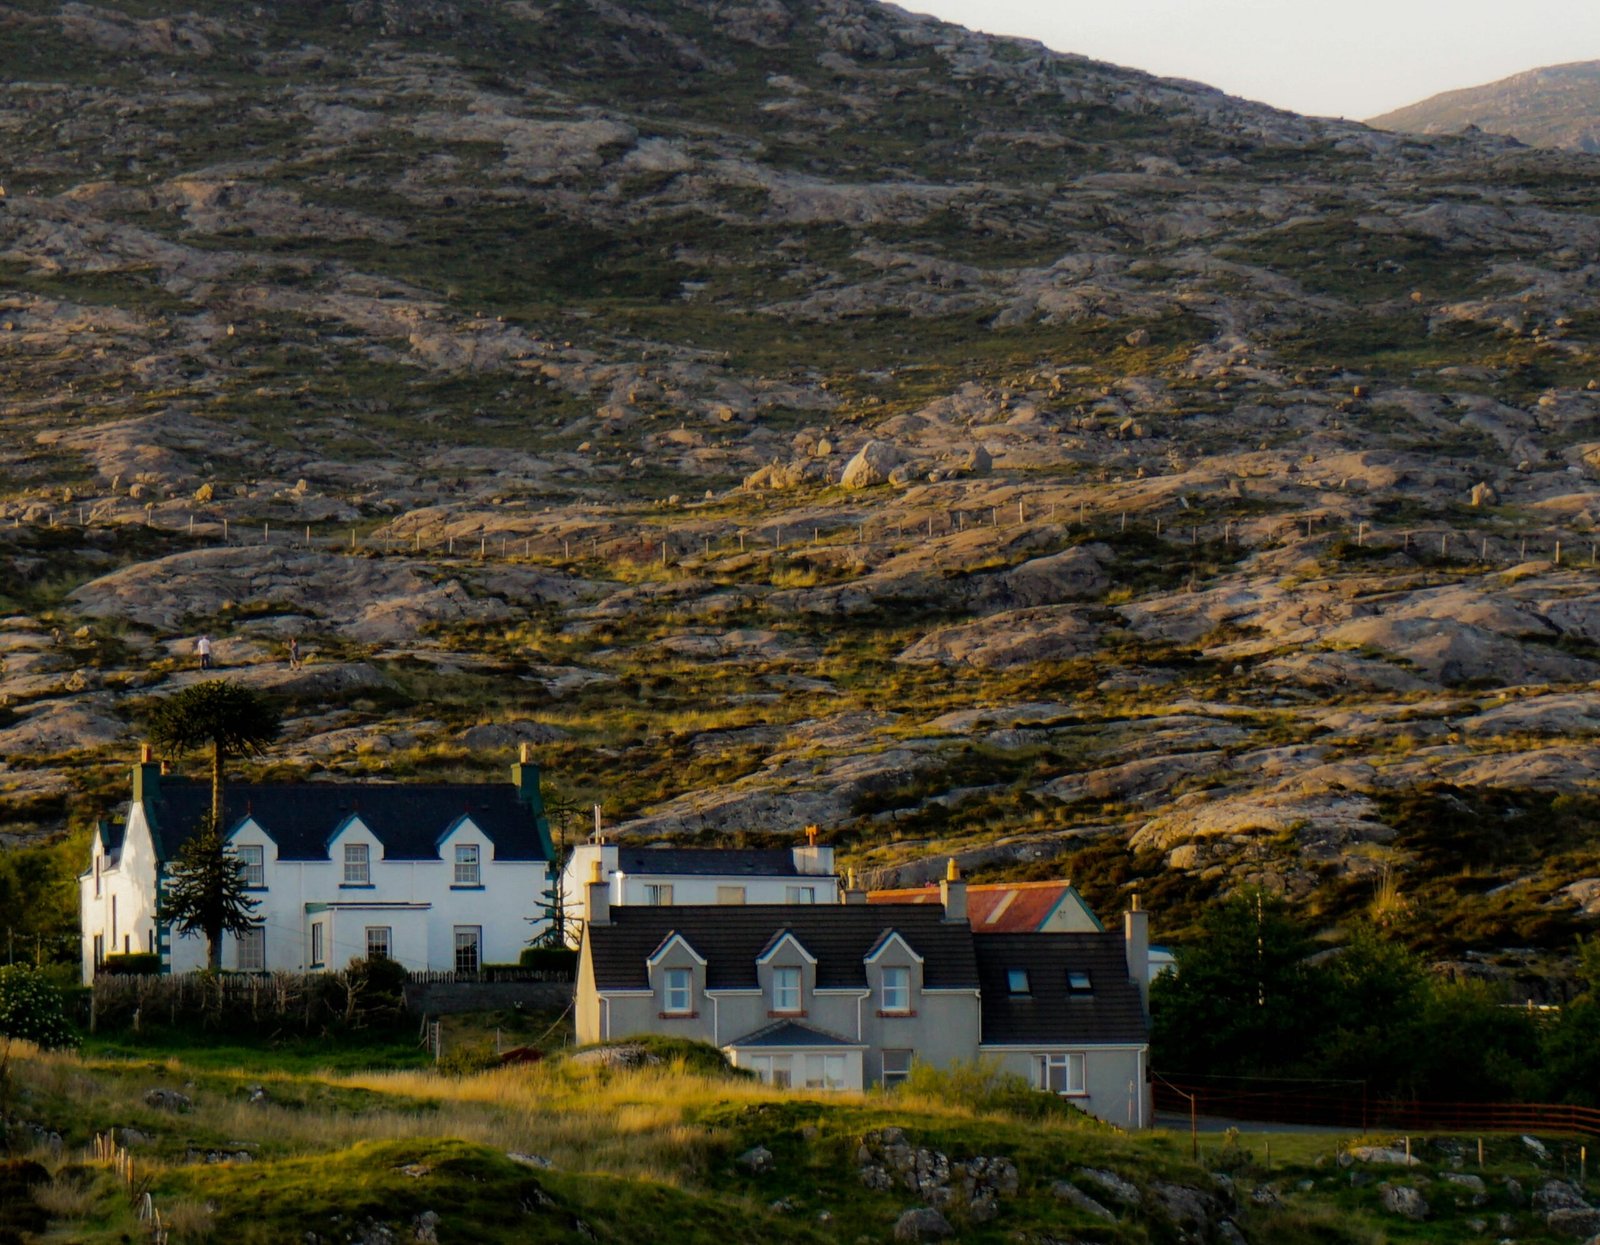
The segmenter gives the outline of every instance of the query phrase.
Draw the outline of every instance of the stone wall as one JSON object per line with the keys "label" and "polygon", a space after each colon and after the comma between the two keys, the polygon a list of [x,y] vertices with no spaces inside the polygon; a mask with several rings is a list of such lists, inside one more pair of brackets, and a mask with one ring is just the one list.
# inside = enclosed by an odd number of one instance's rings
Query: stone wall
{"label": "stone wall", "polygon": [[465,1012],[520,1008],[524,1010],[560,1010],[572,1002],[575,986],[570,982],[472,982],[419,984],[414,982],[404,987],[407,1009],[416,1014],[440,1015]]}

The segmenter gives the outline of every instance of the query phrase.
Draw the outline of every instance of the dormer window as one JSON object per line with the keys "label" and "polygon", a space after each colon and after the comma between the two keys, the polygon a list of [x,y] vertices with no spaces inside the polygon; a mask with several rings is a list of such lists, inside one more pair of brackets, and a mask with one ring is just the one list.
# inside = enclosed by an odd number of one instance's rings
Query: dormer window
{"label": "dormer window", "polygon": [[812,885],[792,885],[786,887],[785,893],[786,897],[785,902],[792,904],[816,904],[816,887]]}
{"label": "dormer window", "polygon": [[343,881],[345,885],[357,885],[364,886],[370,884],[370,848],[368,844],[346,844],[343,849]]}
{"label": "dormer window", "polygon": [[665,1010],[667,1014],[683,1015],[692,1012],[692,977],[691,970],[684,968],[672,968],[665,971],[664,982]]}
{"label": "dormer window", "polygon": [[1013,996],[1031,996],[1031,989],[1028,970],[1019,968],[1007,969],[1007,984],[1009,994]]}
{"label": "dormer window", "polygon": [[773,973],[773,1012],[778,1013],[787,1013],[796,1014],[802,1012],[801,970],[797,967],[777,967]]}
{"label": "dormer window", "polygon": [[264,848],[260,845],[241,845],[236,850],[238,856],[240,870],[246,889],[264,889]]}
{"label": "dormer window", "polygon": [[910,971],[908,967],[900,966],[891,966],[883,969],[882,994],[882,1012],[904,1014],[910,1012]]}
{"label": "dormer window", "polygon": [[480,848],[478,844],[460,844],[454,848],[454,885],[473,887],[481,885]]}
{"label": "dormer window", "polygon": [[1088,971],[1068,970],[1067,977],[1069,995],[1076,996],[1087,996],[1093,993],[1092,981]]}
{"label": "dormer window", "polygon": [[674,901],[674,888],[672,884],[645,884],[645,904],[651,906],[672,906]]}

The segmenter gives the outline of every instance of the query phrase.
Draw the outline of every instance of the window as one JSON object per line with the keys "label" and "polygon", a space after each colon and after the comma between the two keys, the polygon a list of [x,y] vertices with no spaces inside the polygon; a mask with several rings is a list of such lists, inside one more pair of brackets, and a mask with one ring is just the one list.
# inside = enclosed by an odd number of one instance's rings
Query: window
{"label": "window", "polygon": [[343,851],[344,863],[343,880],[345,885],[370,885],[370,849],[368,844],[345,844]]}
{"label": "window", "polygon": [[105,939],[103,934],[94,934],[93,939],[93,965],[97,969],[104,965],[105,958],[104,945]]}
{"label": "window", "polygon": [[800,886],[787,886],[785,893],[785,902],[795,904],[814,904],[816,900],[816,886]]}
{"label": "window", "polygon": [[1029,978],[1027,970],[1014,968],[1007,971],[1007,981],[1009,993],[1014,996],[1026,996],[1031,994]]}
{"label": "window", "polygon": [[466,973],[477,973],[480,966],[481,927],[463,926],[455,926],[454,933],[455,971]]}
{"label": "window", "polygon": [[802,1010],[801,973],[799,967],[779,967],[774,970],[773,979],[773,1011],[783,1013],[797,1013]]}
{"label": "window", "polygon": [[260,972],[265,970],[265,932],[263,926],[257,926],[238,936],[238,970],[244,972]]}
{"label": "window", "polygon": [[454,884],[458,886],[481,886],[480,855],[480,848],[478,844],[456,845],[454,852]]}
{"label": "window", "polygon": [[671,906],[674,901],[674,889],[672,884],[645,884],[645,904],[652,906]]}
{"label": "window", "polygon": [[882,994],[882,1011],[889,1013],[908,1013],[910,1009],[910,971],[908,967],[886,967],[883,971]]}
{"label": "window", "polygon": [[1085,1085],[1084,1058],[1083,1053],[1052,1053],[1035,1055],[1038,1088],[1063,1095],[1082,1095],[1086,1093]]}
{"label": "window", "polygon": [[236,850],[245,887],[252,889],[263,889],[265,885],[264,878],[264,848],[260,845],[241,845]]}
{"label": "window", "polygon": [[689,1014],[692,1010],[691,970],[684,968],[672,968],[665,972],[665,1011],[670,1014]]}
{"label": "window", "polygon": [[749,1058],[748,1068],[762,1080],[777,1087],[789,1088],[792,1083],[792,1055],[757,1055]]}
{"label": "window", "polygon": [[114,894],[111,898],[111,943],[114,951],[118,938],[118,897]]}
{"label": "window", "polygon": [[311,929],[311,961],[313,967],[321,967],[325,962],[325,942],[324,923],[319,921],[312,924]]}
{"label": "window", "polygon": [[742,886],[723,886],[719,885],[716,889],[716,904],[721,905],[742,905],[746,903],[746,888]]}
{"label": "window", "polygon": [[882,1082],[886,1087],[900,1084],[906,1081],[910,1075],[913,1053],[910,1049],[885,1049],[882,1054]]}
{"label": "window", "polygon": [[102,868],[102,858],[97,854],[94,860],[94,894],[96,898],[100,898],[102,894],[101,872]]}
{"label": "window", "polygon": [[1067,974],[1069,993],[1073,995],[1083,995],[1092,994],[1092,982],[1089,972],[1069,970]]}
{"label": "window", "polygon": [[370,926],[365,929],[366,959],[383,958],[391,958],[392,932],[391,927]]}
{"label": "window", "polygon": [[805,1087],[812,1089],[828,1089],[833,1090],[845,1088],[846,1062],[844,1055],[830,1054],[808,1054],[804,1056],[805,1074]]}
{"label": "window", "polygon": [[147,932],[147,953],[152,954],[156,953],[156,934],[153,928]]}

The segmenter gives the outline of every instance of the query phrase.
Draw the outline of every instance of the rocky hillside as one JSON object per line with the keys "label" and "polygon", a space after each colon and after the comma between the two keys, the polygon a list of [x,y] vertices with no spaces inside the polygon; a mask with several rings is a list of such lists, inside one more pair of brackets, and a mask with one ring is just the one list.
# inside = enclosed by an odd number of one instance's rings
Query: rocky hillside
{"label": "rocky hillside", "polygon": [[[13,838],[42,839],[104,814],[136,745],[141,702],[193,678],[192,637],[209,631],[228,673],[288,699],[292,725],[268,772],[412,776],[499,772],[518,740],[534,740],[558,791],[636,836],[790,832],[820,822],[855,864],[915,875],[908,863],[954,851],[979,875],[1070,872],[1101,905],[1142,886],[1176,937],[1200,900],[1253,880],[1282,888],[1335,920],[1365,909],[1385,877],[1386,910],[1438,955],[1563,947],[1600,912],[1600,843],[1591,813],[1600,766],[1600,577],[1590,533],[1600,512],[1600,330],[1594,161],[1484,137],[1426,139],[1313,120],[857,0],[202,2],[187,12],[26,0],[0,8],[7,179],[0,205],[0,604],[0,818]],[[283,646],[297,634],[311,662],[288,670]]]}
{"label": "rocky hillside", "polygon": [[1469,126],[1500,135],[1507,135],[1532,146],[1593,153],[1600,152],[1600,61],[1587,61],[1535,69],[1490,84],[1443,93],[1372,119],[1370,124],[1381,129],[1426,134],[1457,134]]}

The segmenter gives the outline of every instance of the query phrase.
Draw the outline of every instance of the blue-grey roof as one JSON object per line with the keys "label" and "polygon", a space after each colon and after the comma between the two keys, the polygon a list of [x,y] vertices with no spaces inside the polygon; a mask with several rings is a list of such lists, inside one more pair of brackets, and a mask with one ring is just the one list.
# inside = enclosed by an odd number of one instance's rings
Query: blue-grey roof
{"label": "blue-grey roof", "polygon": [[[780,877],[800,876],[790,849],[744,849],[657,847],[619,847],[618,852],[618,869],[627,874],[659,874],[689,876],[713,876]],[[816,875],[819,882],[832,880],[822,875]]]}
{"label": "blue-grey roof", "polygon": [[742,1038],[731,1041],[727,1045],[740,1048],[759,1047],[799,1047],[850,1046],[859,1044],[790,1020],[783,1020],[769,1025]]}
{"label": "blue-grey roof", "polygon": [[[464,816],[470,817],[493,846],[493,858],[502,861],[546,861],[552,856],[548,827],[523,790],[511,783],[457,784],[367,783],[285,783],[277,784],[231,784],[225,790],[223,823],[230,832],[250,816],[277,846],[280,860],[328,860],[328,840],[353,816],[359,817],[381,843],[385,860],[437,860],[439,840]],[[209,814],[211,792],[209,783],[162,778],[156,796],[145,800],[159,859],[170,860]]]}

